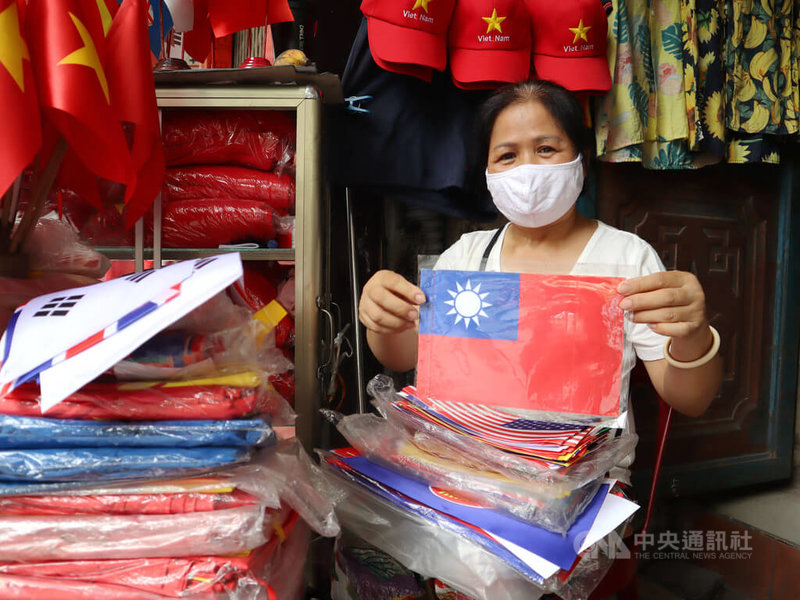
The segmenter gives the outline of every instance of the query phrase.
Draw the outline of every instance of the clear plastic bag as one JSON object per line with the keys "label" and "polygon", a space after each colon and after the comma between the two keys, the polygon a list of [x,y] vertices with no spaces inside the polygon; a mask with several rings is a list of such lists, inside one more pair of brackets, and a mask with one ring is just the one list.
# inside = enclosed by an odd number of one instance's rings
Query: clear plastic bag
{"label": "clear plastic bag", "polygon": [[615,290],[623,278],[537,273],[534,265],[523,273],[423,269],[420,273],[420,286],[428,299],[420,308],[419,342],[417,356],[416,386],[421,397],[445,401],[487,404],[512,409],[523,417],[554,421],[620,424],[628,408],[627,372],[636,360],[631,345],[625,342],[624,311],[619,306],[622,296]]}
{"label": "clear plastic bag", "polygon": [[590,501],[600,486],[601,480],[596,478],[572,489],[551,480],[538,481],[523,474],[507,475],[477,456],[471,456],[423,432],[412,433],[376,415],[363,414],[343,417],[336,426],[351,445],[370,460],[430,485],[458,491],[524,521],[556,532],[565,533]]}
{"label": "clear plastic bag", "polygon": [[29,258],[29,268],[33,271],[54,271],[100,279],[108,270],[111,263],[107,257],[81,242],[77,230],[66,221],[59,220],[55,214],[49,214],[40,218],[23,249]]}
{"label": "clear plastic bag", "polygon": [[421,505],[405,502],[403,508],[368,490],[335,469],[325,468],[320,486],[333,501],[343,528],[356,534],[396,559],[409,569],[427,577],[435,577],[478,600],[532,600],[545,593],[554,593],[568,600],[586,600],[611,565],[608,549],[615,547],[608,539],[622,532],[629,521],[623,523],[600,543],[585,550],[569,571],[558,571],[549,577],[535,580],[501,555],[496,549],[485,546],[469,527],[462,526]]}
{"label": "clear plastic bag", "polygon": [[391,422],[409,431],[424,444],[423,434],[444,443],[456,452],[469,457],[470,462],[476,461],[510,478],[532,478],[539,482],[554,486],[555,493],[562,493],[579,488],[602,476],[634,450],[639,437],[626,431],[616,437],[609,435],[580,460],[565,468],[503,451],[427,420],[417,418],[397,408],[394,403],[399,399],[392,379],[384,375],[376,375],[368,384],[367,389],[379,411]]}
{"label": "clear plastic bag", "polygon": [[[0,563],[0,596],[5,597],[2,586],[5,578],[30,578],[50,585],[57,591],[60,585],[71,585],[95,590],[99,598],[116,598],[116,595],[106,597],[107,584],[118,586],[132,597],[136,594],[157,594],[157,598],[215,598],[230,600],[241,600],[267,597],[268,585],[264,579],[288,553],[283,549],[295,543],[295,532],[303,527],[295,512],[289,512],[275,528],[267,543],[238,556],[203,556],[127,559],[60,561],[33,563]],[[292,555],[292,568],[302,570],[305,557]]]}
{"label": "clear plastic bag", "polygon": [[339,533],[339,525],[330,500],[317,491],[315,483],[319,478],[319,471],[296,438],[279,441],[276,446],[259,450],[247,462],[220,469],[208,469],[202,474],[181,479],[130,481],[109,478],[107,482],[91,484],[87,482],[40,483],[34,482],[0,483],[0,495],[21,495],[26,494],[49,495],[99,495],[162,494],[197,492],[211,492],[223,489],[241,490],[257,498],[260,504],[272,508],[278,508],[283,504],[290,506],[318,534],[331,538]]}
{"label": "clear plastic bag", "polygon": [[215,511],[164,515],[70,515],[66,516],[0,517],[0,561],[32,561],[119,558],[137,558],[232,554],[251,550],[267,542],[275,524],[282,522],[279,510],[265,510],[263,506],[259,504]]}
{"label": "clear plastic bag", "polygon": [[[273,426],[294,422],[294,413],[285,400],[264,381],[259,373],[246,372],[236,374],[174,382],[152,381],[130,383],[118,382],[94,382],[86,385],[46,412],[48,417],[101,420],[124,420],[139,421],[206,418],[224,420],[263,414],[271,414]],[[42,416],[38,385],[24,384],[0,399],[0,414],[27,416]]]}
{"label": "clear plastic bag", "polygon": [[209,446],[192,448],[129,448],[87,448],[0,450],[0,482],[60,482],[159,478],[187,475],[246,461],[250,456],[250,450],[246,448]]}
{"label": "clear plastic bag", "polygon": [[164,201],[169,203],[195,200],[201,198],[209,198],[223,201],[229,199],[243,199],[263,202],[283,214],[287,214],[293,209],[295,200],[295,182],[293,176],[228,165],[204,165],[202,166],[186,166],[167,169],[164,184]]}
{"label": "clear plastic bag", "polygon": [[0,415],[0,449],[111,448],[119,447],[136,448],[190,448],[204,446],[237,447],[249,448],[273,445],[276,441],[275,433],[264,419],[252,419],[217,421],[208,420],[186,421],[175,420],[165,421],[138,422],[71,420]]}
{"label": "clear plastic bag", "polygon": [[324,479],[319,483],[336,506],[336,512],[344,527],[400,561],[404,566],[426,577],[438,577],[480,600],[536,600],[544,591],[541,586],[522,574],[492,552],[464,535],[463,528],[458,528],[453,521],[441,519],[436,512],[419,505],[419,512],[404,510],[382,499],[329,468],[324,469]]}
{"label": "clear plastic bag", "polygon": [[165,111],[162,127],[162,135],[167,166],[207,164],[224,164],[237,165],[281,173],[288,170],[293,171],[294,164],[296,128],[294,116],[290,113],[270,110],[235,110],[231,111],[183,110]]}
{"label": "clear plastic bag", "polygon": [[248,371],[261,371],[267,376],[284,373],[292,369],[294,365],[276,346],[274,327],[269,327],[260,321],[250,318],[246,322],[234,328],[204,334],[191,331],[168,331],[156,336],[138,348],[124,360],[115,364],[111,371],[116,379],[129,381],[154,380],[181,380]]}

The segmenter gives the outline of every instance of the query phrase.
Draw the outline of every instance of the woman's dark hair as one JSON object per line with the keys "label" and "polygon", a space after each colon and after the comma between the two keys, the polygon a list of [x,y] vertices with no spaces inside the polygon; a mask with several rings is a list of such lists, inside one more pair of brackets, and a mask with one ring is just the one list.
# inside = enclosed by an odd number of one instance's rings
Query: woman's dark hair
{"label": "woman's dark hair", "polygon": [[543,80],[530,80],[506,86],[497,90],[484,102],[479,111],[478,117],[479,150],[485,167],[488,157],[491,134],[497,118],[502,111],[511,105],[535,101],[540,102],[554,118],[577,150],[584,157],[584,161],[588,161],[592,158],[594,144],[581,105],[572,93],[565,88],[555,83]]}

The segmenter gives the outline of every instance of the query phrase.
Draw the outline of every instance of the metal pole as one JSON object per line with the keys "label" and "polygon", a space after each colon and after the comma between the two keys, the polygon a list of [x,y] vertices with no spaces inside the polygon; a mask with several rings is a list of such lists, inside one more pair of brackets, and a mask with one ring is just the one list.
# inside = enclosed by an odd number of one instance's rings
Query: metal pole
{"label": "metal pole", "polygon": [[361,338],[361,324],[358,318],[358,306],[360,295],[360,291],[358,279],[356,256],[356,237],[350,189],[348,186],[345,190],[346,200],[346,210],[350,265],[351,294],[353,306],[354,345],[356,372],[356,381],[358,393],[358,413],[366,413],[366,407],[363,370],[363,354]]}

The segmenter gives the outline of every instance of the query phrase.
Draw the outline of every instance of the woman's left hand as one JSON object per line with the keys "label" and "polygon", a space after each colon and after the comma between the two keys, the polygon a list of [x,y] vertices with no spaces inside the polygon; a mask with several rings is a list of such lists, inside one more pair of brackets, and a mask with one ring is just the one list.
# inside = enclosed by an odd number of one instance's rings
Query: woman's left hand
{"label": "woman's left hand", "polygon": [[706,316],[705,297],[702,287],[696,277],[691,273],[679,271],[665,271],[627,280],[618,285],[618,291],[625,297],[620,304],[621,308],[631,311],[634,322],[648,324],[655,332],[673,338],[669,353],[678,361],[691,361],[703,355],[711,346],[713,339]]}

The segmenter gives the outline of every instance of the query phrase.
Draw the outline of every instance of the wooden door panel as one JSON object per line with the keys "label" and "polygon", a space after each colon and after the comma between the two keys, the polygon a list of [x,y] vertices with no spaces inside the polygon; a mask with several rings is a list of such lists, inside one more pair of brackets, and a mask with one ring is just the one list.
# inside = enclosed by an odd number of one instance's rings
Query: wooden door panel
{"label": "wooden door panel", "polygon": [[[637,165],[600,165],[596,193],[598,218],[608,223],[636,233],[655,247],[667,268],[693,272],[705,287],[709,320],[721,333],[724,370],[721,391],[706,414],[694,420],[676,414],[664,462],[674,492],[705,491],[787,477],[790,472],[790,452],[794,418],[794,398],[786,382],[793,378],[796,395],[797,319],[787,318],[786,311],[798,305],[789,274],[797,272],[795,259],[789,265],[785,246],[791,238],[791,174],[786,166],[717,166],[691,172],[646,171]],[[637,384],[632,391],[637,426],[645,449],[656,425],[655,394],[649,385]],[[783,361],[794,356],[790,366]]]}

